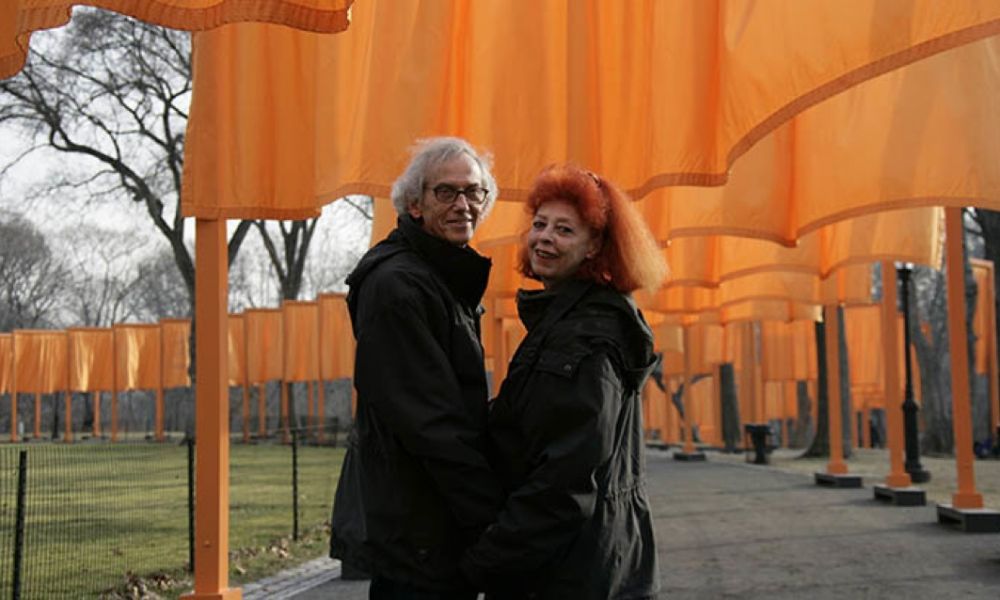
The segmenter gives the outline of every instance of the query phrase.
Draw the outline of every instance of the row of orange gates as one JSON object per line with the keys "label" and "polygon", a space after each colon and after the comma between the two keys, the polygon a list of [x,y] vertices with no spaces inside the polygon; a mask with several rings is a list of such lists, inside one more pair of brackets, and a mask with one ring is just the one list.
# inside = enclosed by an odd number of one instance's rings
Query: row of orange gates
{"label": "row of orange gates", "polygon": [[[64,330],[17,330],[0,336],[0,394],[10,394],[11,442],[19,441],[16,398],[20,394],[34,394],[34,437],[40,437],[40,394],[65,393],[66,415],[70,415],[72,392],[111,392],[110,440],[118,439],[118,393],[133,390],[155,390],[155,439],[163,441],[163,390],[190,386],[190,320],[165,319],[155,324],[117,324],[108,328],[71,328]],[[766,321],[692,325],[689,338],[690,374],[710,376],[692,385],[692,419],[705,443],[723,445],[717,386],[719,365],[732,362],[737,375],[740,421],[755,423],[779,420],[784,424],[799,417],[794,387],[797,381],[806,381],[812,398],[816,398],[817,363],[813,321],[802,320],[789,322]],[[327,293],[312,301],[284,301],[280,308],[256,308],[229,315],[229,385],[243,388],[243,438],[250,440],[250,386],[258,386],[258,416],[266,415],[264,386],[270,381],[307,383],[307,419],[324,414],[323,386],[313,383],[353,377],[354,340],[343,294]],[[858,304],[844,307],[852,397],[866,424],[869,410],[885,408],[881,316],[878,304]],[[974,322],[976,372],[988,375],[992,431],[1000,424],[993,300],[993,264],[973,259],[973,272],[979,287]],[[525,333],[520,322],[497,314],[484,318],[484,346],[496,388],[510,354]],[[646,429],[664,441],[680,441],[682,425],[679,416],[650,384],[643,395]],[[655,324],[656,349],[664,354],[664,378],[672,388],[684,380],[684,353],[679,324]],[[288,386],[281,385],[280,428],[288,432]],[[100,402],[94,402],[93,436],[101,436]],[[66,418],[64,440],[73,440],[72,419]],[[258,418],[258,436],[268,435],[266,419]],[[911,358],[913,373],[919,373],[915,357]],[[918,403],[920,385],[914,385]],[[902,346],[902,325],[897,343]]]}
{"label": "row of orange gates", "polygon": [[[41,394],[63,393],[66,406],[64,441],[73,440],[71,410],[72,392],[111,392],[110,440],[118,440],[118,396],[121,391],[155,390],[155,439],[164,441],[164,390],[189,386],[191,321],[187,319],[165,319],[155,324],[118,324],[105,328],[84,327],[61,330],[17,330],[0,336],[0,394],[10,394],[10,441],[19,442],[17,407],[18,394],[34,394],[34,437],[40,437]],[[255,308],[228,315],[229,385],[243,388],[243,440],[250,440],[250,386],[258,386],[259,416],[266,415],[264,387],[268,381],[308,383],[307,419],[325,414],[323,386],[313,384],[353,376],[353,338],[343,294],[321,294],[313,301],[284,301],[280,308]],[[281,385],[280,426],[286,437],[289,429],[287,385]],[[100,402],[94,402],[93,436],[101,436]],[[267,435],[265,418],[258,418],[258,435]]]}
{"label": "row of orange gates", "polygon": [[[707,375],[691,387],[692,423],[697,426],[702,442],[723,447],[721,410],[718,400],[719,365],[733,362],[737,380],[740,421],[744,423],[781,422],[784,428],[799,417],[795,386],[799,380],[807,383],[811,405],[813,427],[817,422],[817,359],[813,321],[774,322],[764,321],[756,325],[752,322],[738,322],[725,325],[693,325],[690,332],[691,375]],[[865,424],[856,442],[868,445],[870,410],[885,409],[885,380],[882,312],[879,304],[856,304],[843,307],[851,394],[856,414],[860,413]],[[993,263],[989,261],[972,259],[972,269],[978,291],[972,327],[975,343],[974,372],[987,377],[991,432],[1000,427],[1000,392],[998,384]],[[680,442],[684,425],[678,413],[662,400],[663,394],[649,382],[644,392],[644,420],[647,431],[665,442]],[[664,351],[664,378],[668,383],[668,391],[684,381],[683,353],[674,326],[654,327],[658,349]],[[899,389],[904,387],[903,315],[898,313]],[[919,367],[915,352],[911,354],[915,401],[920,402]],[[786,429],[780,439],[791,439]]]}

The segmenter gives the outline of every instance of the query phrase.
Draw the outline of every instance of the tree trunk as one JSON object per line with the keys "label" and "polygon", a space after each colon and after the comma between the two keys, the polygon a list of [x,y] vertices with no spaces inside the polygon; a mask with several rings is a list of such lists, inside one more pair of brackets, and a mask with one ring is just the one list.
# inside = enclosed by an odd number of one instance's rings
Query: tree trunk
{"label": "tree trunk", "polygon": [[941,272],[918,266],[914,270],[911,282],[916,284],[918,293],[911,293],[909,297],[917,299],[910,302],[910,333],[918,359],[921,395],[920,415],[923,419],[924,427],[921,437],[922,452],[941,454],[950,453],[953,447],[953,433],[951,417],[951,367],[949,357],[947,330],[947,316],[944,278]]}
{"label": "tree trunk", "polygon": [[808,394],[808,388],[807,381],[796,381],[797,402],[798,416],[794,426],[792,435],[790,441],[790,447],[797,448],[802,448],[808,445],[810,436],[813,433],[812,428],[812,420],[811,401]]}
{"label": "tree trunk", "polygon": [[838,356],[840,375],[840,392],[842,424],[842,445],[844,458],[850,458],[853,447],[852,443],[855,419],[851,392],[849,364],[846,337],[845,312],[843,307],[838,307]]}
{"label": "tree trunk", "polygon": [[810,445],[801,457],[829,457],[828,412],[828,401],[827,378],[825,339],[825,322],[816,322],[814,328],[815,332],[818,380],[817,385],[817,420],[815,434]]}
{"label": "tree trunk", "polygon": [[722,433],[726,452],[735,452],[741,445],[741,437],[739,407],[736,390],[734,367],[732,363],[722,363],[719,368],[719,375],[720,407],[722,418]]}

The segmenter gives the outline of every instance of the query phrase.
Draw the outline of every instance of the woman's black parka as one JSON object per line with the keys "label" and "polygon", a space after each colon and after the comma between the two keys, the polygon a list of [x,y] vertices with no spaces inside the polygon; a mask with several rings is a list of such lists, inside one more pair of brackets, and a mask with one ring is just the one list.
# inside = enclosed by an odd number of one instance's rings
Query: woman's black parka
{"label": "woman's black parka", "polygon": [[650,509],[643,482],[644,471],[641,389],[655,362],[651,331],[630,298],[606,286],[577,280],[564,283],[555,291],[521,292],[517,309],[529,333],[514,356],[498,397],[491,404],[489,420],[490,461],[504,485],[507,501],[497,520],[462,558],[463,573],[498,598],[640,599],[653,597],[658,587],[655,544]]}

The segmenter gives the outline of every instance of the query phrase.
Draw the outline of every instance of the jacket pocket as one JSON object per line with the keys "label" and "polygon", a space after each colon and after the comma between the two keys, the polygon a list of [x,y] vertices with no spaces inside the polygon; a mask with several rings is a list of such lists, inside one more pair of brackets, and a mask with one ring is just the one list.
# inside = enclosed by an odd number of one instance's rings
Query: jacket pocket
{"label": "jacket pocket", "polygon": [[539,371],[556,375],[567,378],[571,378],[575,376],[582,360],[590,353],[590,349],[581,349],[573,351],[568,351],[549,349],[545,349],[539,356],[536,368]]}

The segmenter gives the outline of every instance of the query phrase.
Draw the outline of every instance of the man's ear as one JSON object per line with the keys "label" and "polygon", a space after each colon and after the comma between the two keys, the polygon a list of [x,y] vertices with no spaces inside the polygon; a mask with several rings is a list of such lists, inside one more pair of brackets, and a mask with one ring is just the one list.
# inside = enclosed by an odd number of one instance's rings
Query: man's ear
{"label": "man's ear", "polygon": [[422,212],[419,200],[411,202],[408,206],[407,211],[410,216],[417,220],[422,219]]}

